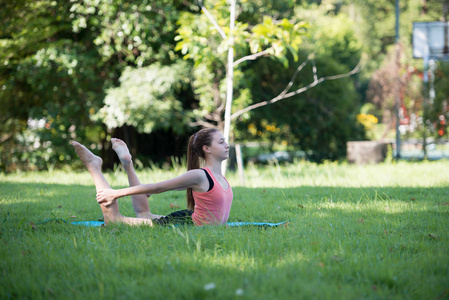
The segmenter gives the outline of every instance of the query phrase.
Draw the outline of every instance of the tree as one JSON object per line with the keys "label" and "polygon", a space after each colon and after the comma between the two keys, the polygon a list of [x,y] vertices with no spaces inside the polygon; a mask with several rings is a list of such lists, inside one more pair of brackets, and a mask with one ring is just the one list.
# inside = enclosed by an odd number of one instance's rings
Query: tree
{"label": "tree", "polygon": [[437,138],[443,138],[448,139],[448,134],[447,129],[449,117],[449,109],[448,105],[449,101],[449,87],[447,83],[449,79],[449,64],[446,62],[439,62],[437,68],[435,72],[435,85],[434,83],[435,96],[434,101],[429,110],[428,117],[429,115],[429,121],[434,125],[433,136]]}
{"label": "tree", "polygon": [[107,137],[110,133],[102,123],[91,119],[102,106],[106,91],[116,86],[121,73],[128,66],[145,66],[159,61],[165,64],[177,59],[173,43],[178,15],[182,9],[189,9],[180,1],[142,1],[137,4],[132,1],[120,1],[92,0],[78,1],[20,0],[5,2],[1,9],[0,54],[3,63],[0,67],[0,103],[5,110],[0,117],[1,149],[0,167],[4,170],[15,169],[19,163],[26,167],[35,165],[39,169],[67,163],[74,153],[67,139],[75,138],[83,142],[92,143],[104,152]]}
{"label": "tree", "polygon": [[[67,143],[63,139],[80,132],[72,126],[88,121],[88,115],[79,113],[87,108],[78,104],[73,97],[84,95],[87,101],[93,100],[83,88],[83,82],[79,82],[75,75],[78,70],[85,68],[87,77],[92,74],[92,69],[86,66],[91,64],[89,55],[79,60],[77,56],[84,46],[72,42],[68,35],[71,29],[71,22],[68,15],[70,4],[44,0],[36,1],[23,0],[5,3],[1,11],[0,54],[2,64],[0,68],[0,104],[5,112],[0,115],[1,149],[2,155],[0,167],[5,170],[12,169],[19,164],[42,167],[49,163],[52,164],[69,158],[57,147]],[[45,141],[52,140],[44,144],[33,132],[43,133]],[[94,85],[98,82],[95,78],[91,78]],[[49,135],[56,138],[48,140]],[[86,117],[78,119],[78,115]]]}
{"label": "tree", "polygon": [[[435,124],[440,116],[437,112],[443,112],[441,105],[435,102],[429,107],[424,99],[428,96],[428,87],[424,87],[421,79],[423,64],[421,60],[412,59],[412,43],[411,39],[413,22],[422,22],[444,20],[447,13],[448,1],[440,1],[430,0],[426,1],[414,0],[412,1],[400,1],[401,17],[400,36],[401,52],[400,81],[400,95],[401,100],[400,115],[403,128],[407,128],[407,135],[413,135],[415,131],[421,131],[425,136],[427,120]],[[392,32],[393,21],[390,16],[393,3],[385,3],[381,1],[356,1],[356,5],[364,17],[366,23],[371,17],[382,21],[374,23],[370,26],[363,26],[366,30],[370,30],[371,34],[366,36],[365,40],[370,41],[375,40],[382,45],[378,50],[374,51],[378,47],[374,47],[367,51],[371,57],[377,56],[376,62],[372,64],[367,92],[366,99],[375,104],[383,116],[383,121],[386,125],[384,136],[393,128],[395,121],[393,117],[395,108],[393,104],[396,69],[393,58],[392,39]],[[377,11],[380,6],[385,7],[385,11]],[[374,43],[370,42],[370,46]]]}
{"label": "tree", "polygon": [[186,131],[187,118],[183,113],[184,109],[189,109],[183,105],[188,102],[183,96],[183,90],[188,85],[189,77],[187,63],[178,60],[175,64],[171,65],[163,66],[159,63],[155,63],[147,67],[137,68],[126,68],[120,78],[120,86],[109,89],[104,101],[104,105],[95,116],[95,118],[102,120],[108,128],[119,128],[125,125],[132,126],[140,132],[146,133],[150,133],[156,129],[174,129],[175,133],[182,134]]}
{"label": "tree", "polygon": [[[351,74],[351,66],[356,66],[360,60],[361,46],[354,34],[350,22],[343,16],[336,17],[320,14],[314,20],[315,26],[310,29],[310,38],[304,40],[304,50],[300,55],[300,61],[307,61],[308,64],[302,63],[298,78],[292,81],[290,76],[297,70],[292,66],[280,73],[274,71],[280,67],[276,62],[270,62],[267,58],[253,63],[252,72],[247,75],[247,81],[251,83],[251,93],[255,99],[276,99],[279,94],[286,86],[291,86],[292,91],[301,91],[282,103],[275,103],[250,112],[250,116],[239,123],[239,139],[250,139],[255,137],[259,140],[275,141],[279,144],[290,145],[305,151],[309,159],[320,162],[325,159],[335,160],[344,156],[346,151],[346,141],[365,139],[363,127],[355,120],[360,106],[354,79],[348,76],[330,81],[325,81],[317,88],[309,88],[316,85],[320,78],[326,78],[326,74]],[[277,83],[268,86],[267,82]],[[266,101],[254,101],[259,104]],[[312,14],[304,10],[304,14]],[[314,53],[313,57],[308,53]]]}
{"label": "tree", "polygon": [[[396,83],[397,73],[400,74],[399,83],[400,107],[400,116],[404,122],[410,123],[410,117],[415,120],[422,114],[422,98],[421,94],[422,84],[419,77],[419,73],[410,63],[412,60],[405,51],[404,46],[399,47],[400,59],[399,72],[396,70],[395,51],[393,47],[386,57],[381,67],[375,71],[370,81],[367,92],[367,100],[376,105],[377,109],[381,114],[382,121],[386,126],[381,138],[385,138],[390,131],[395,128],[396,121],[395,116],[396,107],[395,103]],[[416,124],[408,128],[412,131],[416,130]]]}
{"label": "tree", "polygon": [[[192,58],[196,65],[204,63],[206,59],[214,59],[210,54],[214,54],[217,61],[222,54],[222,64],[224,67],[224,54],[226,49],[233,49],[233,47],[248,50],[252,53],[236,61],[235,65],[233,63],[233,51],[228,52],[228,78],[232,78],[232,68],[239,63],[248,60],[253,60],[259,57],[267,55],[272,55],[283,62],[286,68],[289,62],[288,55],[293,55],[295,62],[298,57],[297,53],[303,38],[298,33],[298,29],[306,27],[306,23],[293,22],[284,18],[282,21],[276,22],[272,18],[265,16],[263,22],[252,26],[250,24],[237,22],[236,29],[234,30],[229,29],[230,36],[228,40],[224,29],[220,28],[220,23],[225,24],[228,19],[228,15],[227,10],[223,8],[223,2],[215,3],[214,9],[219,10],[212,14],[202,5],[202,9],[205,13],[203,19],[207,18],[213,26],[214,30],[218,31],[223,40],[216,41],[217,37],[212,37],[217,46],[216,51],[210,46],[212,42],[207,40],[211,36],[211,32],[206,32],[209,28],[204,26],[204,20],[197,19],[193,19],[191,14],[185,16],[187,20],[180,22],[185,25],[180,28],[178,48],[186,54],[185,58]],[[221,127],[223,122],[222,117],[224,102],[217,92],[214,94],[215,104],[220,109],[203,114],[202,117],[210,121],[214,121],[215,125],[198,119],[197,123],[206,126],[216,126]],[[236,118],[249,110],[281,100],[302,92],[300,89],[288,94],[288,89],[271,101],[267,101],[263,104],[256,104],[233,114],[232,118]],[[234,7],[231,4],[229,22],[232,29],[233,27],[233,11]],[[311,87],[327,79],[337,79],[332,77],[324,78],[325,77],[315,80]],[[198,20],[201,25],[192,29],[191,24]],[[227,89],[227,95],[232,95],[232,90]],[[219,18],[226,18],[216,21],[213,15]],[[216,79],[215,87],[218,87],[219,80]],[[302,64],[297,71],[299,72],[302,67]]]}
{"label": "tree", "polygon": [[[196,122],[191,125],[214,126],[223,129],[223,114],[225,106],[224,96],[226,89],[224,80],[229,48],[234,47],[237,55],[244,56],[249,50],[252,54],[236,61],[233,65],[236,66],[243,61],[270,54],[288,64],[287,53],[291,52],[295,56],[302,39],[301,37],[305,32],[306,23],[294,23],[285,18],[278,22],[269,16],[264,17],[262,23],[252,24],[242,22],[237,19],[233,33],[224,25],[229,23],[229,11],[225,1],[215,1],[210,13],[203,5],[202,9],[207,13],[200,15],[189,13],[183,13],[180,22],[181,26],[179,30],[177,49],[181,50],[185,59],[192,59],[195,63],[194,76],[194,87],[200,98],[199,109],[195,111]],[[238,13],[242,14],[246,10],[243,4]],[[237,71],[235,75],[238,80],[241,73]],[[230,44],[228,38],[234,41]],[[195,73],[199,69],[198,75]]]}

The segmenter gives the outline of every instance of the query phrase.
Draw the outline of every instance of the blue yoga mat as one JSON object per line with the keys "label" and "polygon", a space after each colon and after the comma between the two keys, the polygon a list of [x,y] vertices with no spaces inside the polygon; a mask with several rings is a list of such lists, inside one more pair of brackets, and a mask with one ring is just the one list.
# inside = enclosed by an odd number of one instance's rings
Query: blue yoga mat
{"label": "blue yoga mat", "polygon": [[[282,225],[288,222],[286,221],[277,223],[261,222],[229,222],[228,221],[227,226],[235,227],[240,226],[255,226],[270,227],[274,227]],[[91,227],[98,227],[104,225],[104,222],[100,221],[81,221],[79,222],[71,222],[72,225],[84,226]]]}
{"label": "blue yoga mat", "polygon": [[105,224],[103,221],[82,221],[78,222],[71,222],[72,225],[84,226],[91,227],[99,227]]}
{"label": "blue yoga mat", "polygon": [[[36,224],[36,225],[45,223],[53,221],[67,223],[72,225],[90,227],[99,227],[105,225],[104,221],[85,221],[71,222],[61,219],[56,218],[52,219],[48,219],[39,223]],[[277,223],[263,222],[229,222],[228,221],[227,226],[233,227],[246,226],[270,227],[274,227],[282,225],[287,223],[290,221],[284,221],[282,222]]]}

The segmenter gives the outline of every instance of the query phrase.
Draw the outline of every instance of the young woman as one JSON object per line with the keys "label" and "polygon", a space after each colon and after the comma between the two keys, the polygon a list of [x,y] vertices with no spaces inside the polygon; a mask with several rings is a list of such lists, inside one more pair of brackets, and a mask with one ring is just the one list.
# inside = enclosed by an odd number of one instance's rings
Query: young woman
{"label": "young woman", "polygon": [[[215,129],[203,129],[190,137],[188,147],[188,155],[187,159],[188,171],[178,177],[158,183],[141,184],[134,170],[130,153],[125,143],[118,139],[112,139],[112,145],[127,173],[130,187],[117,190],[112,189],[101,172],[102,159],[96,156],[84,146],[77,142],[71,142],[78,155],[93,178],[97,192],[97,201],[101,207],[106,224],[117,222],[121,222],[133,225],[146,224],[152,226],[156,224],[194,224],[198,226],[226,224],[228,219],[233,197],[232,190],[227,180],[222,174],[221,163],[229,157],[229,146],[220,132]],[[172,190],[184,190],[187,189],[187,209],[164,216],[151,214],[147,197],[152,194],[157,194]],[[132,202],[137,218],[127,217],[120,215],[117,200],[126,196],[131,196]],[[204,167],[200,170],[200,159],[204,162]]]}

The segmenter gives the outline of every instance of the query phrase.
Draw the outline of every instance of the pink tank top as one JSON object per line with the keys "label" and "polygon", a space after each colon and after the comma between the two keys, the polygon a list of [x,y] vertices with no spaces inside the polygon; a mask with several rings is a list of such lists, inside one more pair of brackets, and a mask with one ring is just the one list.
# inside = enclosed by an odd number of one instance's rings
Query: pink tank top
{"label": "pink tank top", "polygon": [[214,183],[213,188],[207,192],[201,193],[193,191],[193,197],[195,201],[194,213],[192,215],[192,220],[197,226],[226,224],[229,216],[233,198],[233,193],[228,181],[225,179],[228,184],[228,190],[223,189],[211,172],[208,168],[203,168],[211,177]]}

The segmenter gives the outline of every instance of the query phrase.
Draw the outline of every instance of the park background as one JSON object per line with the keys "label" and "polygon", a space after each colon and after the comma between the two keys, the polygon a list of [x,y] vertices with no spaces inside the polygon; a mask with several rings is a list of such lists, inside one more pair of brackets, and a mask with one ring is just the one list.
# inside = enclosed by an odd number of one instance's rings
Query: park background
{"label": "park background", "polygon": [[[83,0],[60,1],[0,0],[0,299],[442,299],[449,296],[449,200],[449,160],[431,161],[422,155],[423,137],[427,137],[429,148],[445,151],[449,68],[445,62],[436,62],[433,102],[426,102],[429,87],[423,85],[423,60],[413,59],[411,41],[413,22],[446,21],[449,1],[412,0],[400,2],[399,40],[395,28],[395,0],[340,1],[237,1],[234,34],[230,34],[230,1],[137,1]],[[82,142],[104,159],[105,177],[113,187],[127,187],[127,179],[110,146],[110,137],[123,138],[130,146],[141,182],[155,182],[185,173],[185,147],[188,136],[203,126],[225,129],[226,74],[230,35],[234,37],[235,61],[230,144],[243,146],[244,178],[232,169],[226,173],[235,193],[230,222],[287,222],[277,227],[136,227],[119,224],[96,228],[71,225],[72,221],[92,221],[102,218],[91,179],[68,142],[73,139]],[[382,163],[362,165],[347,163],[347,141],[372,141],[390,144],[395,142],[395,94],[400,87],[400,131],[404,146],[402,159],[395,159],[394,144]],[[175,191],[149,197],[152,213],[166,214],[185,207],[185,193]],[[119,200],[122,215],[135,215],[129,198]],[[415,154],[411,162],[405,159],[407,150]],[[218,23],[214,26],[205,11]]]}
{"label": "park background", "polygon": [[[80,166],[73,159],[75,154],[68,141],[73,139],[85,144],[103,158],[105,167],[111,169],[116,163],[109,141],[111,137],[121,138],[130,145],[132,154],[141,167],[153,164],[170,166],[175,159],[183,159],[188,136],[203,126],[224,129],[227,66],[229,39],[233,37],[234,53],[232,119],[229,139],[232,145],[241,144],[245,162],[262,154],[280,151],[315,162],[345,160],[347,142],[360,140],[395,141],[396,112],[399,111],[401,139],[412,142],[420,154],[424,135],[433,148],[447,141],[448,68],[446,62],[437,62],[434,81],[435,96],[431,103],[426,100],[429,86],[423,85],[423,61],[412,56],[412,22],[445,21],[448,13],[448,1],[399,1],[399,40],[396,35],[395,1],[239,1],[235,8],[235,29],[230,33],[230,5],[225,1],[196,2],[182,1],[30,1],[2,1],[0,57],[0,167],[3,173],[21,170],[46,170]],[[257,107],[261,102],[279,100],[275,103]],[[395,104],[398,97],[400,106],[397,110]]]}

